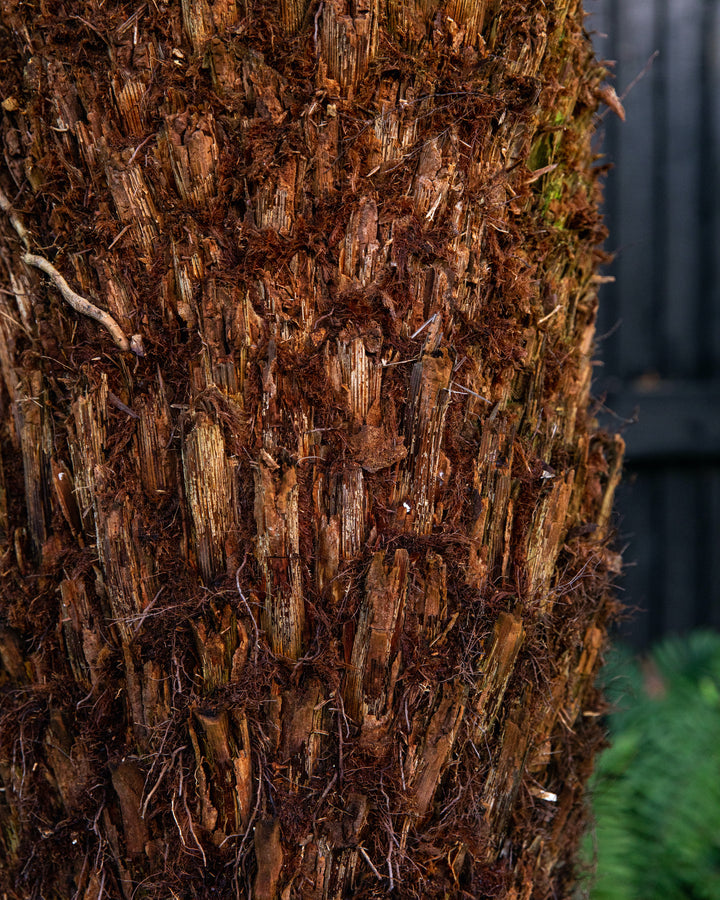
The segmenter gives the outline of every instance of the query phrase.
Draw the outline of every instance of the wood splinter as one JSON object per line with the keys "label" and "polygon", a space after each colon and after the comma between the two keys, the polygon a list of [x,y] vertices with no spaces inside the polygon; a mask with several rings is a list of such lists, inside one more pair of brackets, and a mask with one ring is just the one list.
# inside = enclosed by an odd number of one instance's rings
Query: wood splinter
{"label": "wood splinter", "polygon": [[122,351],[132,351],[138,356],[145,356],[141,334],[134,334],[129,341],[123,331],[111,315],[72,290],[63,277],[51,263],[43,257],[26,252],[22,257],[23,262],[41,270],[49,276],[68,304],[79,313],[86,315],[96,320],[108,330],[116,344]]}

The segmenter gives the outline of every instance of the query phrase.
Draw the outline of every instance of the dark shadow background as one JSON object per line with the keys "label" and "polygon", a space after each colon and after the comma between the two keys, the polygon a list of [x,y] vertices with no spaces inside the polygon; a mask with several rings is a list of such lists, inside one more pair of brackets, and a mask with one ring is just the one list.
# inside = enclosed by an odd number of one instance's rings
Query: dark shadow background
{"label": "dark shadow background", "polygon": [[595,394],[605,398],[604,424],[621,431],[627,442],[627,470],[616,501],[618,528],[626,566],[620,585],[624,602],[639,609],[620,632],[638,651],[666,635],[704,626],[720,626],[720,0],[587,0],[587,26],[601,59],[614,60],[614,87],[623,100],[627,116],[624,124],[609,110],[602,117],[602,151],[614,167],[605,181],[606,221],[611,235],[606,246],[616,257],[606,273],[617,280],[601,288]]}

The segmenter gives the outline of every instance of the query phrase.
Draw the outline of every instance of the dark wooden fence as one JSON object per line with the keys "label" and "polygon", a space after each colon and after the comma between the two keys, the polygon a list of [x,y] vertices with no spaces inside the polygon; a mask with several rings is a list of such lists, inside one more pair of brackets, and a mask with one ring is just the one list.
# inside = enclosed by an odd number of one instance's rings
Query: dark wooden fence
{"label": "dark wooden fence", "polygon": [[665,634],[703,625],[720,628],[720,0],[587,0],[588,24],[601,57],[615,61],[615,87],[619,95],[635,82],[624,100],[627,117],[624,125],[609,112],[603,118],[603,151],[614,166],[606,185],[606,216],[611,235],[608,246],[617,256],[609,272],[617,281],[602,288],[599,330],[601,366],[595,384],[596,393],[607,393],[607,406],[622,419],[638,418],[625,432],[628,449],[626,478],[618,499],[619,530],[626,545],[626,571],[622,585],[626,602],[641,609],[623,631],[639,649]]}

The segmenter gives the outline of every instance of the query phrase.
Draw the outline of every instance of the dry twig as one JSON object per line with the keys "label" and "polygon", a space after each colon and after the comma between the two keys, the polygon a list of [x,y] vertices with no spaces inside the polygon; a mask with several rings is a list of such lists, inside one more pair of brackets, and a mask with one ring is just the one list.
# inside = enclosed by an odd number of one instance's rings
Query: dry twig
{"label": "dry twig", "polygon": [[39,269],[49,276],[68,304],[78,312],[94,319],[104,326],[110,333],[118,347],[124,351],[132,351],[139,356],[144,355],[141,335],[133,335],[130,341],[112,316],[72,290],[63,277],[53,265],[43,257],[30,253],[25,253],[21,258],[26,264]]}

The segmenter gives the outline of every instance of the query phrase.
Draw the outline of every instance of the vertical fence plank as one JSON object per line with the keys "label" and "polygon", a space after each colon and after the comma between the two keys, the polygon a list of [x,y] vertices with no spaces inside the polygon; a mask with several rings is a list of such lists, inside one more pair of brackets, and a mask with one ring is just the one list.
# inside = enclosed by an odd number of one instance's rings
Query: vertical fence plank
{"label": "vertical fence plank", "polygon": [[663,574],[662,589],[663,633],[683,633],[695,625],[694,599],[697,594],[697,561],[696,550],[698,542],[697,472],[683,467],[673,466],[664,469],[662,479],[663,512],[661,529],[658,537],[660,542]]}
{"label": "vertical fence plank", "polygon": [[700,205],[699,213],[702,224],[701,237],[700,280],[701,288],[699,309],[701,374],[706,377],[720,374],[720,140],[720,2],[709,0],[702,5],[701,94],[700,147],[701,152],[700,167],[698,172]]}
{"label": "vertical fence plank", "polygon": [[620,623],[619,634],[635,647],[646,647],[655,637],[660,625],[652,622],[652,615],[658,605],[658,597],[661,585],[659,543],[655,533],[659,516],[660,492],[657,485],[657,479],[651,471],[643,471],[638,477],[634,473],[628,474],[618,490],[617,501],[618,540],[624,551],[624,573],[619,585],[621,601],[628,606],[629,618]]}
{"label": "vertical fence plank", "polygon": [[658,74],[662,73],[664,108],[662,114],[663,133],[659,133],[657,154],[663,161],[661,184],[665,200],[658,204],[658,227],[664,230],[658,249],[662,254],[657,263],[661,276],[662,327],[658,350],[658,369],[666,378],[694,378],[698,373],[698,320],[696,312],[700,294],[700,229],[698,188],[701,147],[700,143],[702,51],[701,39],[702,7],[707,0],[665,0],[667,7]]}
{"label": "vertical fence plank", "polygon": [[[615,174],[617,219],[614,244],[617,248],[616,275],[621,285],[619,314],[623,324],[617,333],[620,372],[627,377],[635,377],[653,368],[655,356],[654,326],[657,302],[651,291],[653,283],[653,237],[651,225],[655,214],[656,180],[652,164],[654,141],[654,107],[651,90],[651,80],[646,76],[635,86],[626,99],[627,120],[620,129],[617,151],[617,170]],[[616,71],[618,88],[621,92],[643,69],[654,50],[654,3],[620,3],[618,8],[617,65]]]}
{"label": "vertical fence plank", "polygon": [[696,608],[696,624],[712,627],[720,630],[720,468],[716,465],[704,466],[701,475],[701,494],[704,504],[701,529],[701,539],[700,554],[701,558],[699,591]]}

